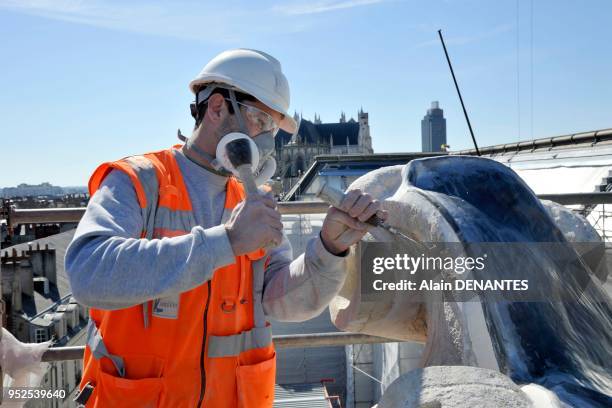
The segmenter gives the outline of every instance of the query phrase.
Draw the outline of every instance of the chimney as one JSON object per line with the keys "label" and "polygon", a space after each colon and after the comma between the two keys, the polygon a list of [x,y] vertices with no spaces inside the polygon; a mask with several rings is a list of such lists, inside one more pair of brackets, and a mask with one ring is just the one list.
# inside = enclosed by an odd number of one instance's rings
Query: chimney
{"label": "chimney", "polygon": [[18,270],[15,271],[19,274],[19,278],[21,282],[21,289],[23,294],[33,297],[34,295],[34,286],[32,270],[31,266],[28,259],[24,257],[20,262],[16,263],[18,266]]}
{"label": "chimney", "polygon": [[46,277],[51,284],[57,285],[56,270],[56,257],[55,250],[49,248],[48,243],[45,247],[41,249],[38,243],[35,250],[30,250],[30,261],[32,265],[33,275]]}
{"label": "chimney", "polygon": [[53,322],[53,329],[56,340],[62,339],[67,333],[67,321],[64,317],[64,313],[51,312],[44,314],[43,319]]}
{"label": "chimney", "polygon": [[21,257],[14,248],[11,254],[5,252],[2,258],[2,296],[6,303],[9,311],[22,311],[22,298],[23,294],[33,296],[33,289],[32,269],[28,261]]}
{"label": "chimney", "polygon": [[23,312],[24,296],[34,297],[35,290],[44,296],[50,294],[49,282],[56,284],[56,265],[55,250],[47,247],[41,249],[39,245],[35,250],[30,245],[28,249],[19,253],[13,248],[11,252],[4,251],[1,261],[2,269],[0,286],[2,299],[5,305],[5,314],[4,319],[7,323],[7,327],[11,327],[14,323],[13,314]]}
{"label": "chimney", "polygon": [[86,306],[78,304],[78,303],[74,297],[69,298],[69,304],[77,306],[78,313],[81,319],[83,320],[87,320],[88,318],[88,309]]}
{"label": "chimney", "polygon": [[73,329],[77,327],[79,322],[77,306],[72,304],[63,304],[58,306],[55,313],[59,313],[63,314],[63,319],[66,320],[67,328]]}

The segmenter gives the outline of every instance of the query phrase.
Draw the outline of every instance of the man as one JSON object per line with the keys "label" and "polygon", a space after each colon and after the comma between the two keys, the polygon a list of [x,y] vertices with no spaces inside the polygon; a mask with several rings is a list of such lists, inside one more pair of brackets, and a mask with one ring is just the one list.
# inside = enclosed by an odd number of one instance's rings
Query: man
{"label": "man", "polygon": [[289,88],[278,61],[261,51],[241,49],[223,52],[208,63],[190,86],[196,97],[191,110],[196,122],[192,136],[181,146],[101,165],[88,183],[92,197],[66,255],[66,266],[75,298],[91,308],[83,376],[77,401],[90,407],[272,407],[275,375],[275,355],[267,316],[282,321],[302,321],[318,315],[338,292],[345,278],[344,254],[366,233],[366,220],[373,215],[386,216],[376,201],[356,190],[348,193],[340,209],[329,208],[319,237],[310,241],[304,254],[294,260],[272,195],[245,196],[242,185],[237,182],[222,150],[228,140],[241,137],[253,142],[260,156],[255,171],[260,182],[274,173],[273,138],[279,128],[294,133],[297,125],[289,114]]}

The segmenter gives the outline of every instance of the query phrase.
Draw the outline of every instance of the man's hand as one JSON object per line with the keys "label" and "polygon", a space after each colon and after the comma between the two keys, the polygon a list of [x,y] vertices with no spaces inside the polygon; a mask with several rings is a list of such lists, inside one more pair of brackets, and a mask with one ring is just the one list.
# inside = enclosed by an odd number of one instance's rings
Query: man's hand
{"label": "man's hand", "polygon": [[376,213],[381,219],[385,220],[387,216],[387,212],[380,209],[382,205],[368,194],[363,194],[357,189],[347,192],[339,208],[330,207],[328,211],[321,230],[321,238],[326,249],[335,255],[339,255],[345,251],[353,244],[360,240],[371,226],[364,223]]}
{"label": "man's hand", "polygon": [[236,256],[242,255],[264,247],[269,244],[279,245],[282,241],[283,233],[283,226],[281,222],[281,216],[276,207],[276,203],[271,193],[264,195],[250,196],[244,201],[238,204],[233,210],[230,218],[225,225],[229,240],[233,251]]}

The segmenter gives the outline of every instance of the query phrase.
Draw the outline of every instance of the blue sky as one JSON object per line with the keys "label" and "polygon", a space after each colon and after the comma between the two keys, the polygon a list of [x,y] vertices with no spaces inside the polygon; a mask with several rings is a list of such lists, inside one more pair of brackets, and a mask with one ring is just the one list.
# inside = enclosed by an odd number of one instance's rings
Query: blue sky
{"label": "blue sky", "polygon": [[310,120],[318,112],[324,122],[337,121],[341,111],[353,116],[361,106],[369,113],[375,152],[420,151],[420,121],[432,100],[439,100],[447,118],[448,140],[453,149],[470,148],[471,140],[436,32],[442,28],[479,145],[486,145],[612,127],[612,33],[610,1],[522,0],[516,1],[439,0],[421,1],[377,0],[216,1],[0,0],[0,90],[0,122],[1,154],[0,187],[47,181],[60,185],[85,185],[92,170],[102,162],[175,144],[177,127],[188,133],[193,126],[188,107],[191,97],[187,84],[209,59],[226,48],[244,47],[262,49],[280,60],[292,87],[292,107]]}

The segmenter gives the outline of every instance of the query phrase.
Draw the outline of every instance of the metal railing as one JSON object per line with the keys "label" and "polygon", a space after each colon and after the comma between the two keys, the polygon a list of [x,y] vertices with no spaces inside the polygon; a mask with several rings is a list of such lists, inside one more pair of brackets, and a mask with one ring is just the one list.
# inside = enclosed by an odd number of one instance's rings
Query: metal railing
{"label": "metal railing", "polygon": [[[277,335],[273,336],[273,341],[276,348],[306,348],[332,346],[341,346],[349,344],[367,344],[397,342],[400,340],[355,333],[339,332],[334,332],[330,333],[297,334],[285,335]],[[68,347],[51,347],[42,355],[42,361],[49,362],[53,361],[74,360],[82,359],[85,347],[83,346],[72,346]]]}
{"label": "metal railing", "polygon": [[[84,207],[82,208],[59,208],[37,209],[22,209],[10,208],[8,212],[8,223],[9,227],[14,227],[20,224],[53,223],[59,223],[78,222],[82,217],[85,211]],[[612,192],[594,192],[590,193],[550,194],[538,195],[538,198],[554,201],[560,204],[565,205],[580,204],[584,205],[605,204],[612,204]],[[279,212],[283,215],[298,214],[316,214],[325,213],[329,206],[327,203],[316,201],[297,201],[295,202],[280,202],[277,204]]]}
{"label": "metal railing", "polygon": [[[85,207],[77,208],[57,208],[35,209],[22,209],[10,208],[7,215],[8,221],[8,226],[12,228],[20,224],[66,223],[79,222],[85,212]],[[325,213],[330,205],[323,202],[315,201],[303,201],[301,202],[279,202],[277,205],[280,213],[284,215],[303,214],[312,214]]]}
{"label": "metal railing", "polygon": [[589,193],[577,193],[555,194],[543,194],[536,196],[540,199],[554,201],[562,205],[584,205],[607,204],[612,204],[612,192],[593,192]]}

